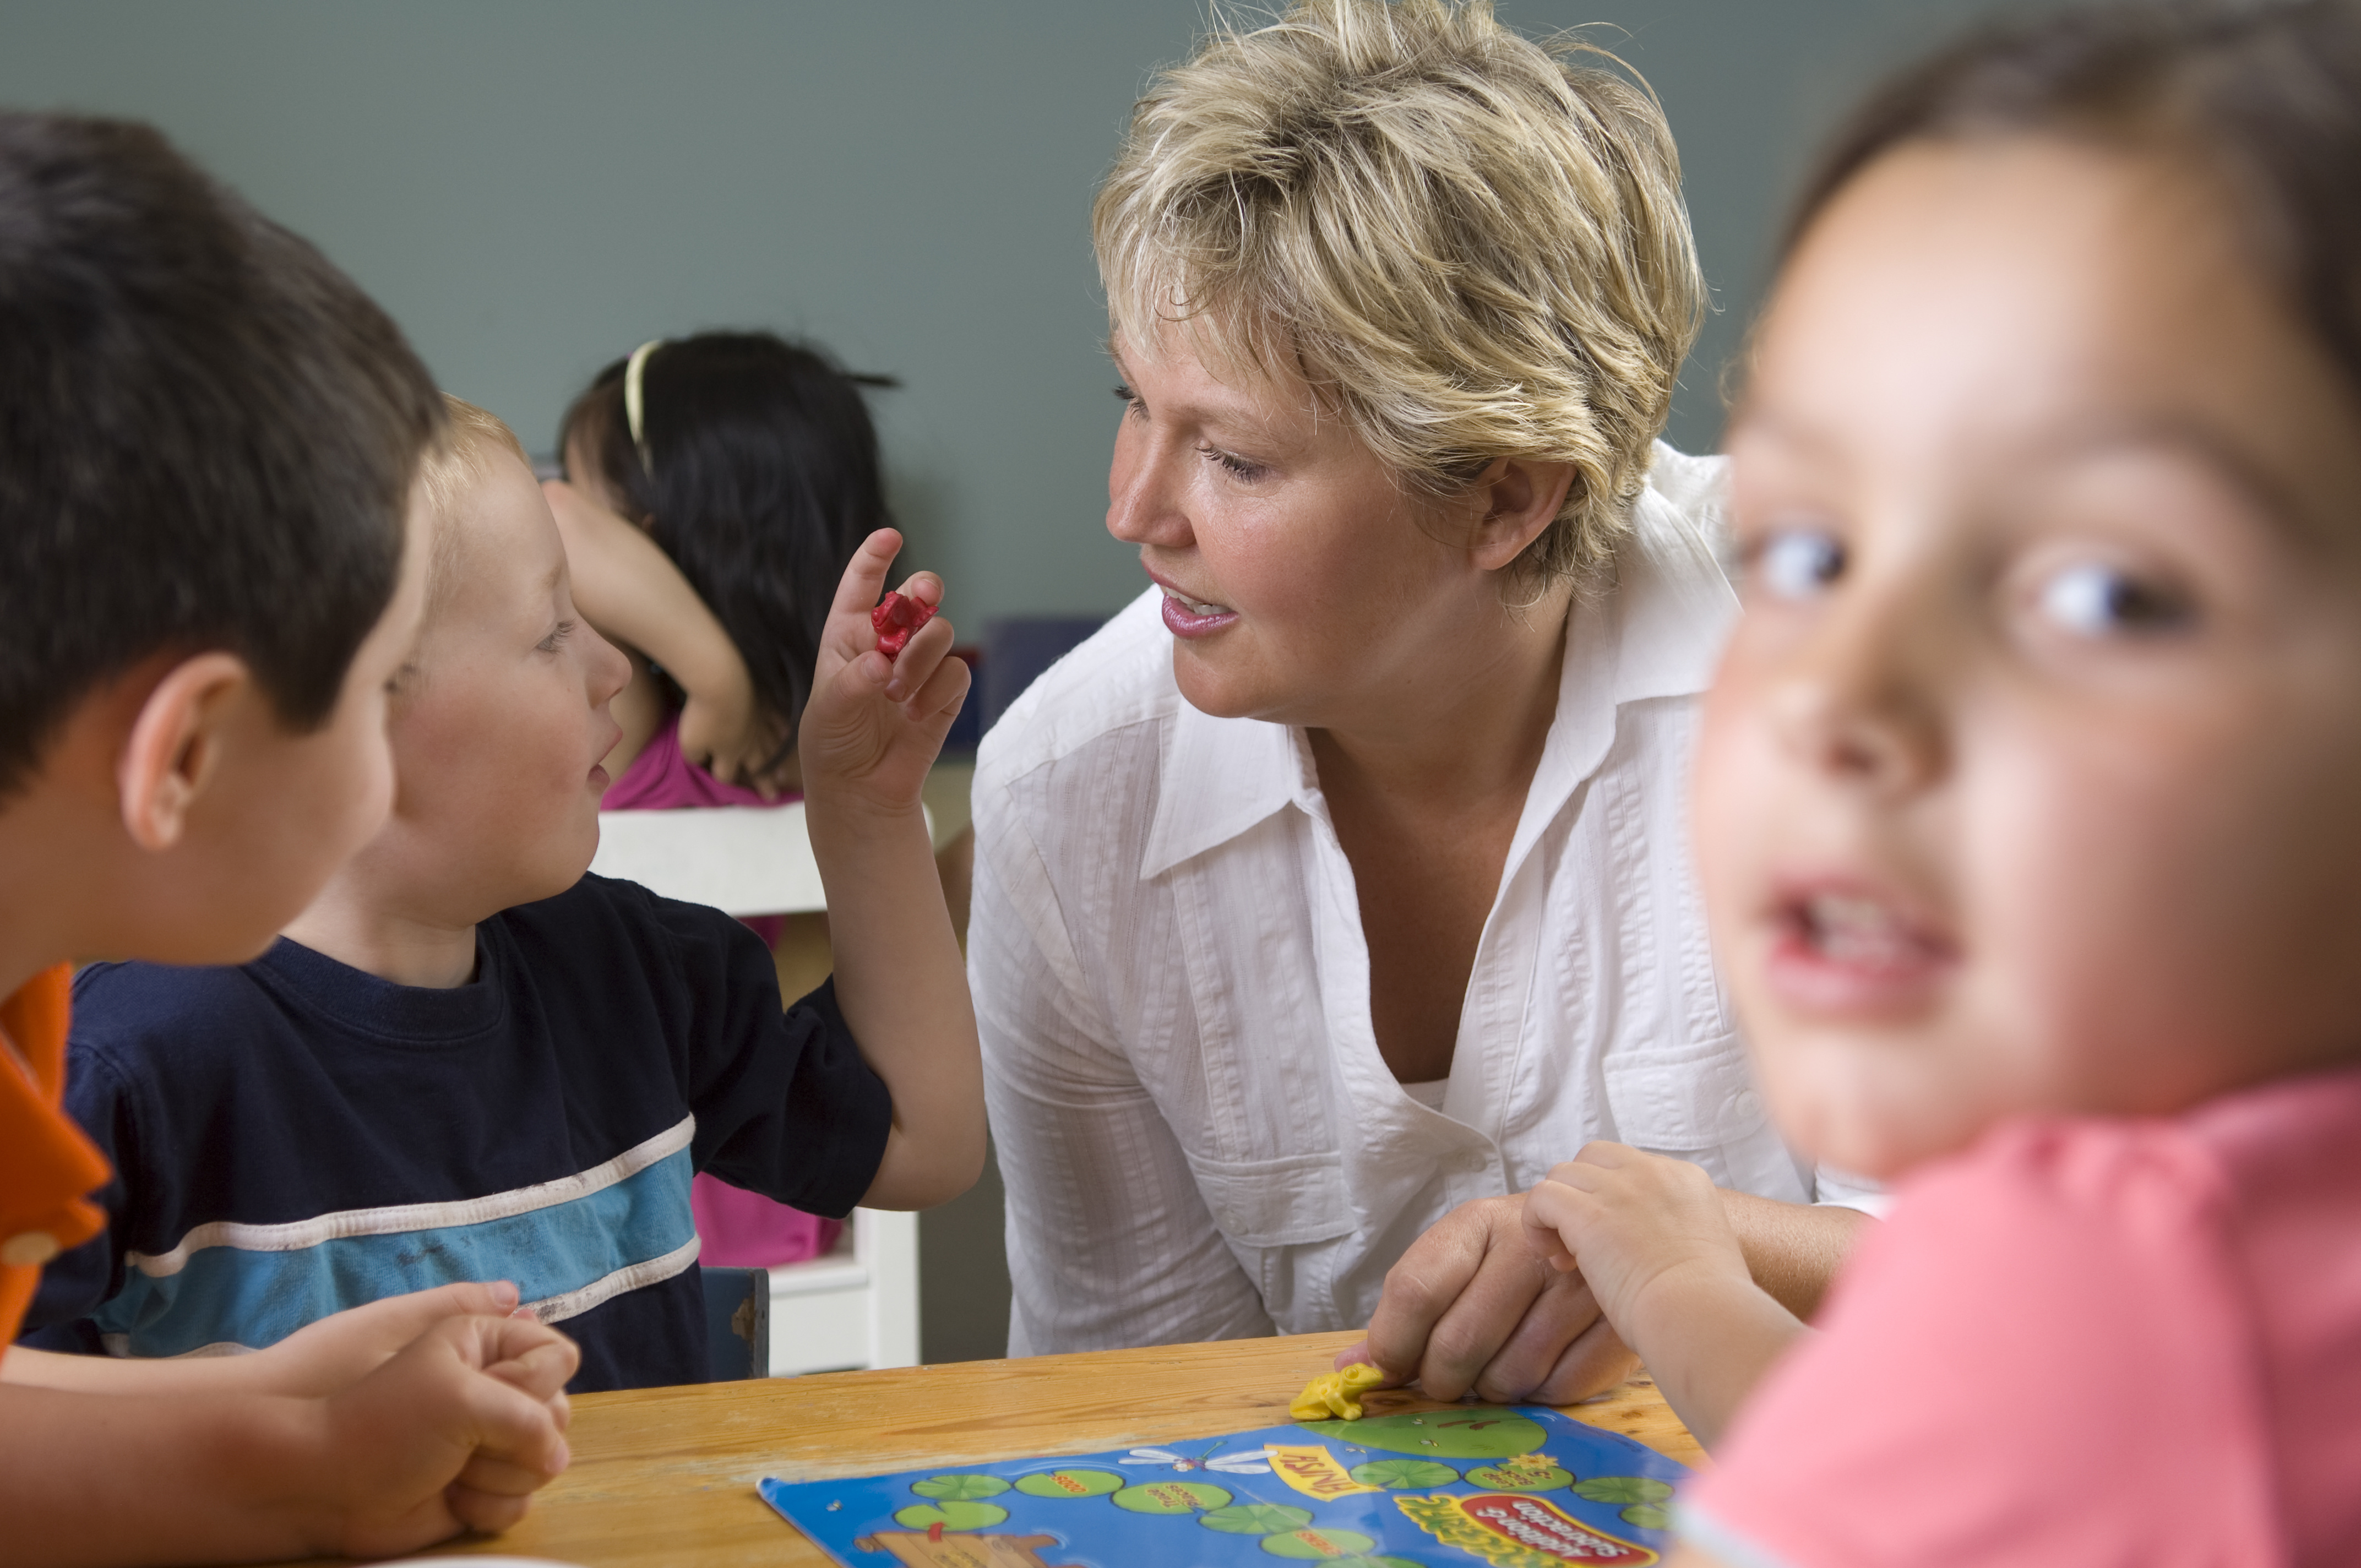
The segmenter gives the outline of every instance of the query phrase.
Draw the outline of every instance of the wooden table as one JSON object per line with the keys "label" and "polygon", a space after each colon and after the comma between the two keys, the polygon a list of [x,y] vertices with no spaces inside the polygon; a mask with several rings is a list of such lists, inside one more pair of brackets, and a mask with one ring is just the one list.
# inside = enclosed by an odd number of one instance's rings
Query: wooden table
{"label": "wooden table", "polygon": [[[541,1494],[529,1519],[503,1536],[449,1544],[441,1553],[533,1555],[602,1568],[709,1568],[741,1564],[825,1566],[831,1561],[760,1501],[753,1487],[766,1475],[799,1480],[1155,1443],[1285,1422],[1288,1399],[1356,1336],[1336,1333],[589,1395],[574,1401],[573,1467]],[[1639,1382],[1566,1414],[1628,1435],[1684,1464],[1697,1464],[1702,1453],[1650,1383]],[[1441,1408],[1411,1393],[1372,1395],[1376,1411]]]}

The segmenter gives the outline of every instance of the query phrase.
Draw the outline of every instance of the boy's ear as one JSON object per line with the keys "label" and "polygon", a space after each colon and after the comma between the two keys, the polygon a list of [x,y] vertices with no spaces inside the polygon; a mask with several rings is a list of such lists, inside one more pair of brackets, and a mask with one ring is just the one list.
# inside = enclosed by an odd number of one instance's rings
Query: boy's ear
{"label": "boy's ear", "polygon": [[194,803],[203,795],[221,765],[224,731],[238,706],[238,697],[255,689],[251,672],[243,660],[224,652],[208,652],[170,667],[156,684],[136,715],[117,765],[118,795],[124,826],[134,842],[148,851],[167,851],[179,842]]}
{"label": "boy's ear", "polygon": [[1477,565],[1488,571],[1508,567],[1555,520],[1576,477],[1574,464],[1505,457],[1494,461],[1477,479],[1470,492],[1477,515],[1472,547]]}

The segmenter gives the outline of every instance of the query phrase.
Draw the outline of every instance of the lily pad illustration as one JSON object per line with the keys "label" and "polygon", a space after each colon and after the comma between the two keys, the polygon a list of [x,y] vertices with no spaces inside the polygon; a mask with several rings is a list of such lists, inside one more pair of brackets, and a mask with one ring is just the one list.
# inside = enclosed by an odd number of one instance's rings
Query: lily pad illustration
{"label": "lily pad illustration", "polygon": [[1671,1517],[1665,1508],[1651,1504],[1638,1504],[1622,1509],[1620,1516],[1627,1522],[1648,1529],[1665,1530],[1671,1527]]}
{"label": "lily pad illustration", "polygon": [[1501,1459],[1532,1452],[1543,1444],[1547,1435],[1540,1424],[1510,1409],[1480,1406],[1371,1417],[1356,1422],[1319,1421],[1300,1423],[1305,1431],[1341,1443],[1435,1459]]}
{"label": "lily pad illustration", "polygon": [[1197,1482],[1162,1481],[1125,1487],[1113,1495],[1111,1500],[1118,1507],[1133,1512],[1154,1515],[1177,1515],[1223,1508],[1232,1501],[1232,1494],[1217,1486]]}
{"label": "lily pad illustration", "polygon": [[1359,1556],[1375,1543],[1370,1537],[1350,1530],[1333,1529],[1303,1529],[1265,1537],[1261,1542],[1262,1550],[1280,1557],[1298,1560],[1342,1559]]}
{"label": "lily pad illustration", "polygon": [[1219,1508],[1207,1512],[1198,1520],[1204,1527],[1227,1533],[1261,1536],[1292,1530],[1309,1524],[1313,1517],[1310,1509],[1288,1506],[1257,1503]]}
{"label": "lily pad illustration", "polygon": [[1072,1498],[1102,1497],[1118,1490],[1126,1485],[1126,1477],[1111,1472],[1090,1469],[1060,1469],[1055,1471],[1028,1475],[1016,1481],[1016,1489],[1025,1495],[1040,1497]]}
{"label": "lily pad illustration", "polygon": [[919,1496],[937,1500],[972,1500],[994,1497],[1008,1489],[1008,1483],[1000,1477],[983,1474],[941,1475],[913,1483],[910,1490]]}
{"label": "lily pad illustration", "polygon": [[1581,1482],[1573,1487],[1574,1495],[1589,1501],[1615,1505],[1647,1504],[1660,1503],[1673,1495],[1674,1487],[1662,1480],[1637,1476],[1603,1476]]}
{"label": "lily pad illustration", "polygon": [[1477,1468],[1467,1472],[1467,1479],[1473,1484],[1499,1491],[1516,1492],[1541,1492],[1565,1486],[1574,1481],[1574,1475],[1542,1454],[1515,1457],[1500,1464]]}
{"label": "lily pad illustration", "polygon": [[977,1530],[1002,1522],[1008,1518],[1007,1510],[996,1505],[974,1501],[953,1500],[939,1503],[914,1506],[898,1510],[894,1516],[896,1522],[907,1529],[924,1530],[939,1525],[947,1532]]}
{"label": "lily pad illustration", "polygon": [[1363,1485],[1389,1489],[1423,1489],[1448,1485],[1459,1479],[1459,1473],[1452,1467],[1431,1461],[1416,1459],[1370,1461],[1350,1470],[1351,1478]]}

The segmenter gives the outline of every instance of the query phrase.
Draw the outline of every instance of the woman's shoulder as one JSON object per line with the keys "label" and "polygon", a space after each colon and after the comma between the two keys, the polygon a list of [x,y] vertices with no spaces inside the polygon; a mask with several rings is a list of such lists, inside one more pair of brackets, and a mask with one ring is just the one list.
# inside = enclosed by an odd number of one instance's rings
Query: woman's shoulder
{"label": "woman's shoulder", "polygon": [[1114,737],[1169,720],[1180,701],[1171,673],[1170,635],[1160,620],[1160,591],[1153,587],[1050,666],[995,721],[978,749],[978,790],[1007,783]]}

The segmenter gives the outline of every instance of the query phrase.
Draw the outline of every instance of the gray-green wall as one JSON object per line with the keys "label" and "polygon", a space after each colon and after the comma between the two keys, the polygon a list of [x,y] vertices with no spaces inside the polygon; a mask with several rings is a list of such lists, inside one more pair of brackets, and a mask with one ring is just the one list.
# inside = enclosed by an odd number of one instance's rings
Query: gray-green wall
{"label": "gray-green wall", "polygon": [[[875,399],[896,496],[917,561],[944,571],[960,617],[1111,611],[1143,585],[1127,552],[1103,534],[1105,457],[1115,417],[1085,225],[1091,194],[1146,74],[1186,52],[1205,15],[1197,0],[838,0],[838,4],[571,0],[0,0],[0,103],[150,118],[275,216],[320,243],[399,317],[446,386],[506,415],[535,450],[547,450],[563,402],[597,367],[648,336],[753,323],[818,336],[855,367],[897,373],[906,387]],[[1714,382],[1755,301],[1776,216],[1816,136],[1878,69],[1986,7],[1970,0],[1499,0],[1503,17],[1535,33],[1590,22],[1658,88],[1682,147],[1699,245],[1721,306],[1686,374],[1672,436],[1692,449],[1713,444],[1720,423]]]}

